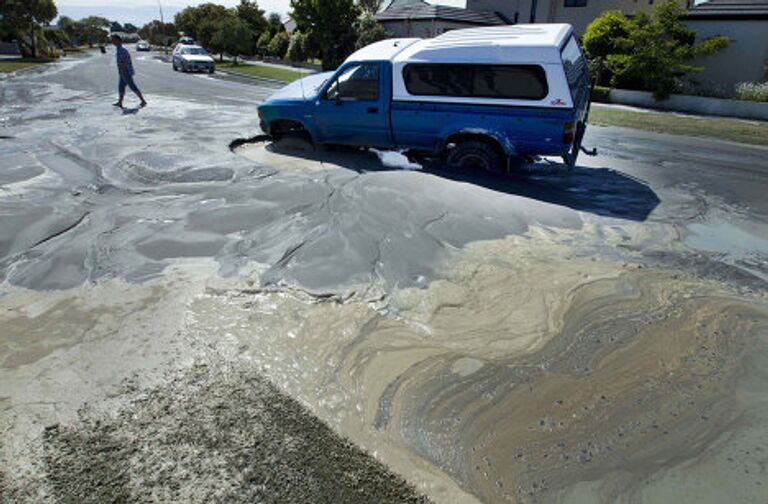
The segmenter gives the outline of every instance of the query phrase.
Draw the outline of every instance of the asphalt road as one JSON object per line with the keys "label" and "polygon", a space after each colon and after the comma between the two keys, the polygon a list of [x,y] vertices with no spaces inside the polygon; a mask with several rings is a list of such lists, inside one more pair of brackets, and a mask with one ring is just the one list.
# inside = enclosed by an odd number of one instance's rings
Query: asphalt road
{"label": "asphalt road", "polygon": [[510,177],[409,166],[395,153],[311,149],[307,144],[231,143],[259,135],[256,107],[275,87],[227,77],[176,73],[154,54],[134,54],[137,81],[150,105],[140,110],[129,91],[126,110],[116,109],[114,53],[69,60],[0,81],[0,422],[3,468],[0,489],[14,501],[36,501],[289,502],[398,502],[431,499],[438,502],[679,502],[763,502],[768,496],[764,470],[768,461],[768,198],[768,149],[713,140],[592,126],[584,143],[600,152],[570,172],[553,160],[543,160]]}

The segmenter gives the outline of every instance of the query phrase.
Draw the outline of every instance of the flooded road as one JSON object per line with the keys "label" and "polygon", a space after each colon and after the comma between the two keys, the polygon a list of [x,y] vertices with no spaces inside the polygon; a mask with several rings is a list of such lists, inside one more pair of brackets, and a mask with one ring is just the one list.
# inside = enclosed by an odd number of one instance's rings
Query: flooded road
{"label": "flooded road", "polygon": [[768,208],[768,149],[612,128],[591,128],[585,142],[601,151],[570,172],[546,159],[508,178],[413,167],[396,154],[316,149],[300,144],[230,143],[259,134],[254,106],[273,89],[204,76],[180,75],[150,56],[137,59],[138,82],[150,101],[148,109],[121,111],[112,107],[113,59],[98,55],[0,81],[0,137],[0,268],[0,423],[3,466],[0,489],[12,502],[125,500],[175,502],[421,502],[766,502],[768,498]]}

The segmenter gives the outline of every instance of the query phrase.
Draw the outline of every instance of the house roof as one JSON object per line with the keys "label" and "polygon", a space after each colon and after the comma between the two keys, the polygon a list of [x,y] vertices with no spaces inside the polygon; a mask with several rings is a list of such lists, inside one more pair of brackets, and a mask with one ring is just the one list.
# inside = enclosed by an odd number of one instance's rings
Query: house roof
{"label": "house roof", "polygon": [[380,22],[415,20],[434,20],[451,21],[481,26],[507,25],[507,21],[496,12],[478,11],[442,5],[433,5],[422,2],[397,5],[396,2],[404,0],[395,0],[391,6],[375,15],[375,19]]}
{"label": "house roof", "polygon": [[381,10],[387,10],[393,8],[398,8],[410,5],[415,5],[422,4],[429,5],[423,0],[391,0],[386,2]]}
{"label": "house roof", "polygon": [[692,19],[764,19],[768,20],[768,0],[710,0],[699,4],[689,9],[688,14],[685,18]]}

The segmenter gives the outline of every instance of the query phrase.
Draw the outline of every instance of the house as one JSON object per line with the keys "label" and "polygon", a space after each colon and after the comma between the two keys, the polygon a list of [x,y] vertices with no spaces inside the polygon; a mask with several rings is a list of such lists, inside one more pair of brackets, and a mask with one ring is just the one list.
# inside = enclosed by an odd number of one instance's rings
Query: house
{"label": "house", "polygon": [[[631,15],[639,11],[651,11],[656,0],[466,0],[467,9],[475,11],[484,11],[498,13],[516,23],[567,23],[572,24],[577,35],[582,36],[585,32],[588,25],[605,11],[612,10],[618,10],[627,15]],[[689,0],[676,0],[684,7],[688,7]]]}
{"label": "house", "polygon": [[511,20],[498,13],[489,11],[478,11],[456,7],[429,4],[421,0],[393,0],[386,8],[375,15],[375,19],[386,29],[396,37],[419,37],[426,38],[433,37],[454,29],[511,24]]}
{"label": "house", "polygon": [[722,51],[692,63],[706,67],[704,71],[694,76],[700,87],[718,94],[729,96],[734,94],[736,84],[743,82],[768,82],[768,0],[710,0],[690,8],[688,14],[683,20],[687,26],[696,32],[698,41],[717,35],[725,35],[731,39],[731,44]]}
{"label": "house", "polygon": [[287,16],[283,21],[282,23],[285,30],[289,35],[293,34],[294,31],[296,31],[297,25],[295,21],[291,16]]}
{"label": "house", "polygon": [[0,59],[13,59],[21,57],[21,53],[17,42],[4,42],[0,41]]}

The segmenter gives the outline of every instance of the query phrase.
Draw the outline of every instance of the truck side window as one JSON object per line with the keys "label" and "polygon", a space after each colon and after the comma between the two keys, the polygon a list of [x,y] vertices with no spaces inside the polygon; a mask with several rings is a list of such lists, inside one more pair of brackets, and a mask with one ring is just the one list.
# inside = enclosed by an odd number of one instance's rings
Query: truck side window
{"label": "truck side window", "polygon": [[403,76],[408,93],[417,96],[433,96],[540,100],[546,97],[548,93],[546,75],[542,67],[537,65],[449,64],[419,64],[407,64],[403,70]]}
{"label": "truck side window", "polygon": [[325,97],[330,100],[355,101],[377,101],[379,97],[379,64],[361,64],[351,66],[344,70],[331,84],[327,89]]}

